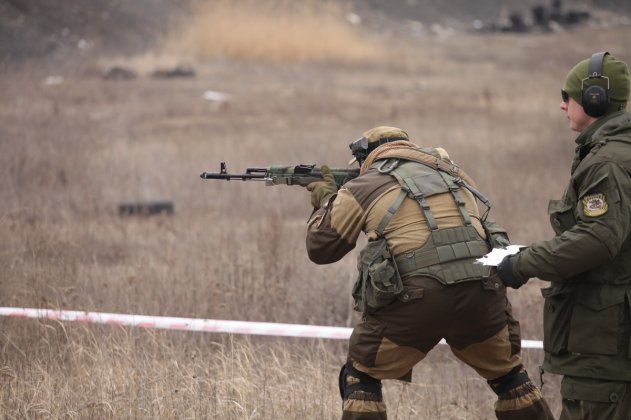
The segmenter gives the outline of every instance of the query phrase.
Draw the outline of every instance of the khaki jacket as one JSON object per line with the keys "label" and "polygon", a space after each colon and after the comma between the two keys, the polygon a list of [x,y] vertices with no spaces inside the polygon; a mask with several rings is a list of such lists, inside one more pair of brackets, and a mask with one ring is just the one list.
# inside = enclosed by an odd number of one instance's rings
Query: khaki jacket
{"label": "khaki jacket", "polygon": [[[401,187],[393,176],[382,174],[375,170],[369,170],[358,177],[346,183],[327,205],[315,212],[309,222],[306,241],[308,254],[311,260],[319,264],[326,264],[336,262],[354,248],[361,232],[367,234],[369,239],[374,239],[374,232],[387,210],[400,192]],[[423,246],[429,237],[430,232],[420,207],[414,199],[406,197],[396,213],[387,226],[384,235],[394,256]],[[451,193],[428,196],[427,201],[436,220],[439,229],[463,226],[462,218]],[[470,191],[461,187],[460,192],[474,228],[481,237],[486,238],[480,222],[478,208],[474,197]],[[383,145],[372,153],[379,152]]]}

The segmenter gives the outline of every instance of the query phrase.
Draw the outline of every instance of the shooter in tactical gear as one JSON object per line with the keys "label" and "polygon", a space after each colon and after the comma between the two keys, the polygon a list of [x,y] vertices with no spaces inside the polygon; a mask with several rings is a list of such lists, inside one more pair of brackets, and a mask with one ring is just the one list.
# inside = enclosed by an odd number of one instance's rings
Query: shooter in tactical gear
{"label": "shooter in tactical gear", "polygon": [[631,418],[631,182],[631,114],[625,112],[630,90],[630,80],[627,64],[607,53],[597,53],[575,65],[566,78],[560,108],[565,112],[572,130],[580,133],[576,139],[577,145],[569,183],[561,200],[550,200],[548,211],[556,236],[551,239],[534,243],[514,256],[506,257],[498,266],[499,275],[506,285],[517,289],[533,276],[551,282],[550,287],[542,289],[544,300],[544,370],[564,376],[561,386],[562,406],[561,419],[590,419],[627,420]]}
{"label": "shooter in tactical gear", "polygon": [[512,316],[505,288],[493,268],[474,263],[476,259],[488,253],[492,244],[505,245],[509,243],[504,231],[494,223],[486,222],[488,237],[478,212],[475,197],[488,204],[488,200],[476,190],[473,180],[453,163],[445,150],[438,148],[421,148],[409,141],[408,134],[401,129],[381,126],[371,129],[349,146],[361,166],[360,175],[338,188],[323,166],[324,180],[308,184],[312,203],[316,210],[308,223],[307,246],[310,259],[319,264],[335,263],[355,247],[360,231],[367,235],[368,243],[358,257],[359,276],[352,290],[356,309],[364,314],[351,335],[347,361],[341,369],[339,381],[343,405],[343,420],[386,419],[386,409],[381,390],[381,379],[411,380],[412,369],[444,338],[455,356],[470,366],[485,379],[498,397],[494,410],[498,419],[551,419],[552,415],[539,390],[530,379],[522,365],[519,324]]}

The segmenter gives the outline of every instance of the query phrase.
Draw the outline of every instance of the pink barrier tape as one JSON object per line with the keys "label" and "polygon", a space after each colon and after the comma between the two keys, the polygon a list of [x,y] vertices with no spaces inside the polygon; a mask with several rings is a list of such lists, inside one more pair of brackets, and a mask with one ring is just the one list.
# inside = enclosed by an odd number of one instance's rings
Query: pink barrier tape
{"label": "pink barrier tape", "polygon": [[[352,333],[352,328],[293,324],[221,320],[137,315],[91,312],[25,308],[0,307],[0,316],[28,318],[44,319],[136,327],[175,330],[221,333],[273,336],[337,339],[348,339]],[[522,340],[522,348],[543,348],[542,341]],[[439,344],[445,344],[444,339]]]}

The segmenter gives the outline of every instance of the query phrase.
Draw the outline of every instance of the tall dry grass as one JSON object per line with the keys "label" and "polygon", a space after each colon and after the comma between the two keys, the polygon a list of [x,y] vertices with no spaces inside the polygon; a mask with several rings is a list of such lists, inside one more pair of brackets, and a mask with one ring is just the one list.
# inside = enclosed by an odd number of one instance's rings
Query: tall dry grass
{"label": "tall dry grass", "polygon": [[[617,28],[562,34],[426,39],[385,45],[389,60],[338,64],[338,54],[318,63],[212,60],[203,62],[195,79],[105,81],[91,74],[68,76],[62,85],[46,85],[38,67],[0,77],[4,100],[0,105],[0,305],[327,325],[352,325],[358,318],[350,309],[350,290],[355,270],[354,252],[335,265],[316,266],[308,261],[303,248],[306,219],[310,213],[308,193],[297,187],[267,187],[254,183],[201,181],[198,172],[217,169],[221,160],[233,171],[276,163],[326,163],[343,167],[348,158],[347,143],[365,130],[381,123],[404,127],[419,144],[445,147],[496,204],[491,215],[509,228],[514,242],[525,243],[551,235],[545,214],[547,200],[561,195],[573,149],[572,136],[557,108],[558,88],[567,68],[594,50],[607,49],[621,56],[629,30]],[[342,342],[156,331],[16,319],[0,319],[0,412],[2,418],[210,418],[217,419],[338,418],[340,406],[336,380],[347,346]],[[484,382],[439,346],[417,368],[410,386],[386,380],[385,394],[392,418],[492,418],[493,395]],[[535,280],[510,296],[525,339],[541,339],[541,282]],[[147,218],[120,218],[116,213],[118,202],[169,199],[175,203],[175,215]],[[231,93],[231,102],[218,106],[201,98],[207,88]],[[543,355],[537,350],[524,351],[526,367],[535,376]],[[544,393],[558,412],[558,382],[548,378]],[[248,8],[242,18],[252,18]]]}
{"label": "tall dry grass", "polygon": [[360,32],[344,18],[344,13],[338,2],[330,1],[307,1],[295,2],[287,0],[268,0],[263,2],[252,0],[239,0],[235,1],[221,0],[217,1],[197,3],[193,8],[191,21],[175,28],[173,34],[166,47],[167,51],[187,52],[203,59],[223,57],[235,59],[250,59],[274,62],[299,61],[333,61],[349,62],[364,61],[376,58],[381,51],[377,45],[365,42]]}

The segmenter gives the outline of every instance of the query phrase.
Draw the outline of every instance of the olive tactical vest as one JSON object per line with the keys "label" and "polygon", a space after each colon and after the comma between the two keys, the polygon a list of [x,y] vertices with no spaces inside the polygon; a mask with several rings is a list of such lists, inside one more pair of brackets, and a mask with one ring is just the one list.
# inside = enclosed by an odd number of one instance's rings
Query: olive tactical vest
{"label": "olive tactical vest", "polygon": [[[401,186],[401,191],[384,216],[376,230],[377,236],[382,236],[386,226],[394,215],[405,197],[409,196],[418,203],[423,213],[430,232],[429,238],[423,246],[397,255],[394,260],[401,278],[416,276],[427,276],[435,278],[445,285],[481,279],[489,277],[490,267],[479,264],[474,264],[475,260],[489,252],[489,244],[476,232],[459,191],[463,187],[467,188],[483,202],[488,203],[487,199],[460,178],[454,175],[457,168],[444,162],[444,168],[431,167],[426,162],[397,158],[377,159],[370,168],[395,177]],[[463,226],[439,229],[434,216],[426,198],[438,194],[450,193],[456,204],[463,222]]]}

